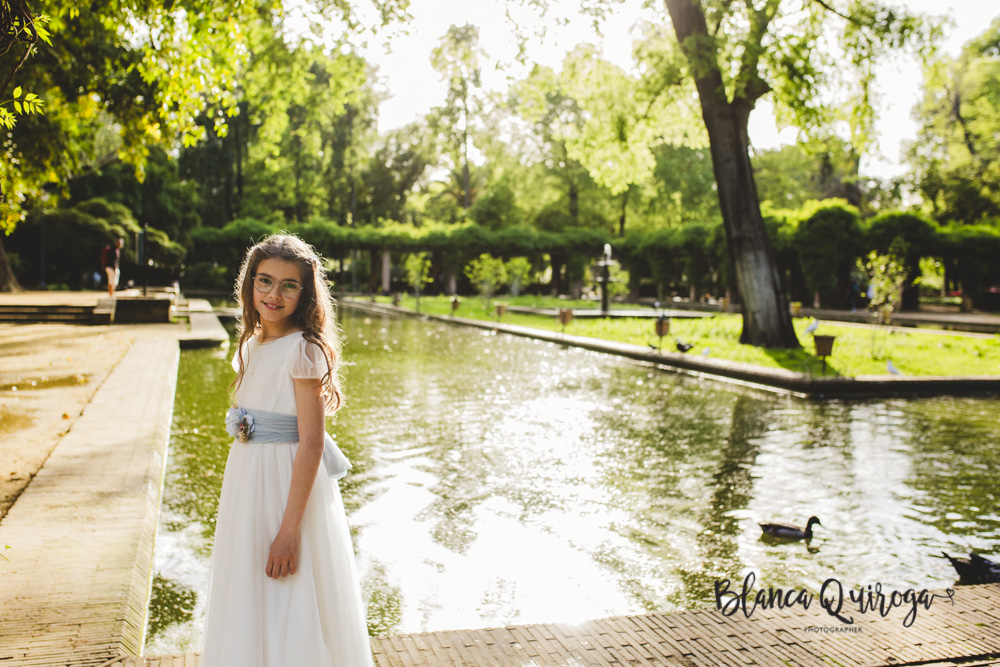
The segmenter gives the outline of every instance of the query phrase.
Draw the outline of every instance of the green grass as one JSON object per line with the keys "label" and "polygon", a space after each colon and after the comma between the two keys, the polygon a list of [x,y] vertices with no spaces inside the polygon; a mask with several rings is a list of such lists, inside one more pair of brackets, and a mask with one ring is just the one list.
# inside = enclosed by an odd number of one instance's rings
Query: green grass
{"label": "green grass", "polygon": [[[827,359],[826,376],[886,375],[888,359],[905,374],[913,376],[962,376],[977,375],[1000,376],[1000,336],[972,337],[926,329],[898,330],[888,331],[878,327],[821,322],[816,334],[836,335],[832,356]],[[738,315],[716,314],[698,319],[671,319],[670,332],[662,341],[663,351],[674,351],[677,338],[696,346],[687,354],[698,355],[708,346],[712,358],[742,362],[770,368],[784,368],[792,371],[821,375],[822,361],[813,355],[812,335],[804,333],[810,321],[804,318],[793,320],[796,332],[803,349],[795,350],[759,348],[738,343],[743,319]],[[640,345],[657,344],[653,319],[575,319],[566,326],[565,333]],[[503,304],[542,307],[599,308],[594,301],[572,301],[545,297],[531,296],[499,299]],[[463,318],[497,321],[495,308],[476,297],[463,297],[456,315]],[[502,319],[503,323],[557,331],[563,330],[556,318],[507,312]],[[451,313],[450,297],[421,297],[420,310],[424,313],[446,315]],[[415,310],[415,298],[404,295],[401,306]],[[389,303],[390,297],[378,297],[378,302]]]}

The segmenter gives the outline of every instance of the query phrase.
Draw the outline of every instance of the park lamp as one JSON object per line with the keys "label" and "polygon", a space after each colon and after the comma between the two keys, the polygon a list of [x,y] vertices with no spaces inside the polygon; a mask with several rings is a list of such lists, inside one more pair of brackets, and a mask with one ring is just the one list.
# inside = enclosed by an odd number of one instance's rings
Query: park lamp
{"label": "park lamp", "polygon": [[608,295],[608,284],[610,281],[610,273],[609,269],[611,262],[611,255],[612,249],[610,243],[605,243],[604,246],[602,258],[597,264],[600,269],[600,275],[597,279],[601,288],[601,312],[607,318],[609,308]]}

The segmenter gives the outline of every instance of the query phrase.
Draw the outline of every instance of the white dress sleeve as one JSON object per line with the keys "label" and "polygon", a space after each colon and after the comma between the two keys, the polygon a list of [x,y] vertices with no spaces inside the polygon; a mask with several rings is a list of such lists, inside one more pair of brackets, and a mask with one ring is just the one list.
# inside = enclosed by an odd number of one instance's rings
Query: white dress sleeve
{"label": "white dress sleeve", "polygon": [[[231,366],[235,372],[239,373],[240,369],[240,349],[238,346],[231,361]],[[245,364],[246,360],[246,351],[244,348],[244,354],[243,358]]]}
{"label": "white dress sleeve", "polygon": [[289,372],[292,378],[309,378],[318,379],[323,377],[327,372],[329,368],[327,359],[319,345],[302,338],[292,347],[288,361]]}

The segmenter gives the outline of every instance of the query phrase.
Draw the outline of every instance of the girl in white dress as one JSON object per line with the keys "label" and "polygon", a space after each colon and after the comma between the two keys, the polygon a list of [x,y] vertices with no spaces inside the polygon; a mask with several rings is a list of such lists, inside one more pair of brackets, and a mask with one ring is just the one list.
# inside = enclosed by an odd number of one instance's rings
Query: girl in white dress
{"label": "girl in white dress", "polygon": [[369,667],[372,663],[365,613],[360,594],[351,539],[337,481],[351,465],[325,432],[325,415],[336,411],[343,403],[338,371],[340,345],[333,318],[333,307],[318,255],[295,236],[274,235],[250,248],[242,266],[236,292],[242,311],[238,350],[234,356],[234,406],[227,415],[227,427],[234,438],[225,469],[214,541],[202,660],[203,667]]}

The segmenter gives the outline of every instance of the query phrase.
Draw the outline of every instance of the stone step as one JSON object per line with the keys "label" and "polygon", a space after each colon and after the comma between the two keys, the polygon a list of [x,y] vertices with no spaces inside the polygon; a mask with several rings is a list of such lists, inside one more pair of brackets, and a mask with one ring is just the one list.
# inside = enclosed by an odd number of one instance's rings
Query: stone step
{"label": "stone step", "polygon": [[90,324],[94,306],[49,305],[0,305],[0,322],[57,322]]}
{"label": "stone step", "polygon": [[192,653],[153,657],[128,657],[119,662],[115,662],[109,663],[108,667],[200,667],[201,663],[200,655]]}

